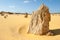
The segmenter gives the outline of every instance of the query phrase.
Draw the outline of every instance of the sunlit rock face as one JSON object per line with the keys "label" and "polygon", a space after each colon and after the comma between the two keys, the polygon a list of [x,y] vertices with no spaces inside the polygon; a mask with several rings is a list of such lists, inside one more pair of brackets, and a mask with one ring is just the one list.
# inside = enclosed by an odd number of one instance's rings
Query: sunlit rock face
{"label": "sunlit rock face", "polygon": [[43,4],[44,5],[40,5],[42,6],[38,8],[38,10],[32,13],[31,21],[29,27],[28,33],[36,34],[40,35],[47,34],[49,31],[49,27],[50,15],[48,7],[47,7]]}

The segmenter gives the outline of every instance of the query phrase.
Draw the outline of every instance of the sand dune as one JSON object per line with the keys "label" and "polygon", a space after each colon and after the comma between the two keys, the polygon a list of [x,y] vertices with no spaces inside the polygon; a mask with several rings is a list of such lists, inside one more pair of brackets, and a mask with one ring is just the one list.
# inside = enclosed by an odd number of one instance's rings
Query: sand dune
{"label": "sand dune", "polygon": [[0,40],[60,40],[60,15],[51,15],[50,29],[51,30],[55,33],[55,36],[44,36],[46,35],[43,36],[30,34],[27,34],[28,26],[31,18],[31,14],[30,16],[29,14],[27,18],[24,17],[25,15],[18,14],[20,15],[12,14],[13,15],[5,14],[9,16],[5,18],[3,18],[5,17],[0,15]]}

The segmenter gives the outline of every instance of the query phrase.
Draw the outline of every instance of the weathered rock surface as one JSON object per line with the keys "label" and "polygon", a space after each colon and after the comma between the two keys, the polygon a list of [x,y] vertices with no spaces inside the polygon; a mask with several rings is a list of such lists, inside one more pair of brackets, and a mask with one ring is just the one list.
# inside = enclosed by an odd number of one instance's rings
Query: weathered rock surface
{"label": "weathered rock surface", "polygon": [[48,7],[44,6],[46,5],[41,5],[41,6],[37,11],[33,12],[31,20],[29,27],[28,33],[36,34],[41,35],[48,33],[49,29],[49,27],[50,15]]}

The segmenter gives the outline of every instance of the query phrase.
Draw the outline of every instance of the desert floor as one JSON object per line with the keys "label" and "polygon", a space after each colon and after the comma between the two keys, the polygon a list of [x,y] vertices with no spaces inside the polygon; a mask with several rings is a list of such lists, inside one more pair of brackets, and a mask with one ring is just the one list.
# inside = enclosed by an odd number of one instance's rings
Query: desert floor
{"label": "desert floor", "polygon": [[27,34],[28,26],[30,22],[31,16],[30,14],[28,17],[28,18],[23,17],[26,15],[23,15],[19,14],[21,15],[15,14],[10,14],[12,15],[6,14],[9,16],[7,18],[3,18],[5,17],[0,15],[0,40],[60,40],[60,15],[51,15],[51,19],[50,26],[49,26],[51,31],[52,29],[55,34],[55,36],[44,36],[46,35],[43,36],[31,34]]}

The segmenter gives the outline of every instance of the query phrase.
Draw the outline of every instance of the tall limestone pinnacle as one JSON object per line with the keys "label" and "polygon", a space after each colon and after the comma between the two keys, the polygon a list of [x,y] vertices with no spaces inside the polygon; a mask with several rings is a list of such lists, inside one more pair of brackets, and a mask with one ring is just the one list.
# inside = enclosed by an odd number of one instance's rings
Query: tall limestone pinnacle
{"label": "tall limestone pinnacle", "polygon": [[49,18],[51,17],[49,11],[48,7],[47,7],[43,4],[44,5],[40,5],[42,6],[36,11],[32,13],[31,21],[29,26],[28,33],[30,33],[40,35],[49,34],[49,32],[51,36],[51,33],[49,31],[49,23],[51,19]]}
{"label": "tall limestone pinnacle", "polygon": [[44,9],[49,10],[48,7],[43,4],[37,9],[40,10],[46,10]]}

